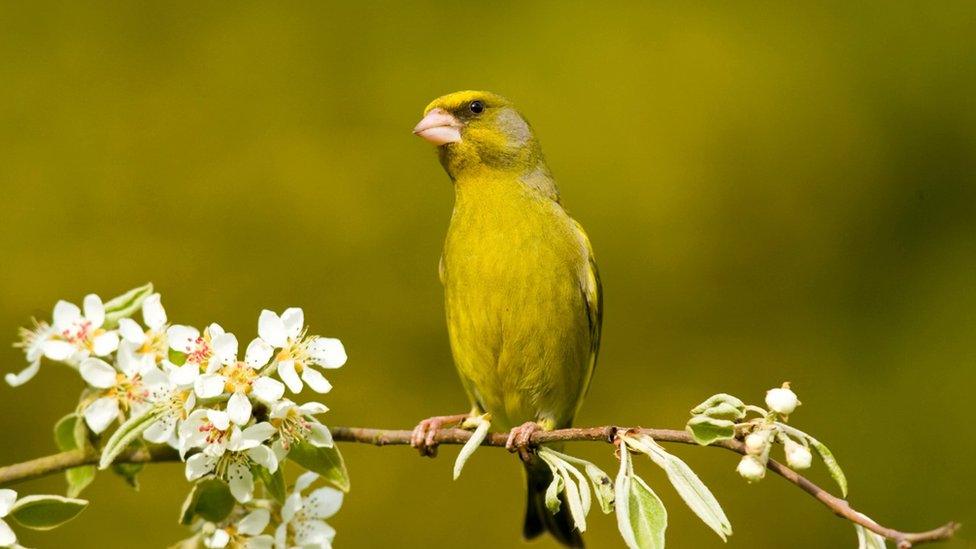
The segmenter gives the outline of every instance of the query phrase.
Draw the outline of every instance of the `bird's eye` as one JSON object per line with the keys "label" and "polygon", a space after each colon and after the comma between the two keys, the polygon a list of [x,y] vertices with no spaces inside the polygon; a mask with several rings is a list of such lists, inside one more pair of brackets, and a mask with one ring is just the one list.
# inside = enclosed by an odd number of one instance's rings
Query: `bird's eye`
{"label": "bird's eye", "polygon": [[478,100],[474,100],[469,105],[469,109],[472,113],[477,114],[481,114],[485,110],[485,106],[483,102]]}

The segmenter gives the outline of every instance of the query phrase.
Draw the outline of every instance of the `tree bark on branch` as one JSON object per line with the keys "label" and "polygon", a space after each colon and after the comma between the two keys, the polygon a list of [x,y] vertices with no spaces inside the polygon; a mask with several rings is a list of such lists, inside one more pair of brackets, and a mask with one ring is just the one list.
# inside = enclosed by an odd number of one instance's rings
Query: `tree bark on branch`
{"label": "tree bark on branch", "polygon": [[[904,532],[883,526],[871,520],[851,507],[848,502],[831,494],[785,465],[770,459],[767,468],[789,481],[816,499],[838,516],[878,534],[895,543],[899,549],[906,549],[919,544],[950,539],[959,527],[955,521],[925,532]],[[696,445],[693,439],[686,431],[663,429],[649,429],[604,426],[585,428],[573,428],[532,433],[531,445],[565,441],[597,441],[614,444],[618,431],[637,431],[659,442]],[[0,487],[52,474],[80,466],[98,464],[99,454],[92,449],[67,451],[0,468]],[[334,441],[371,444],[379,446],[394,445],[411,445],[412,430],[392,430],[351,427],[330,427]],[[179,461],[179,454],[170,447],[154,447],[130,452],[118,456],[115,463],[139,463]],[[437,430],[434,441],[440,444],[463,445],[471,436],[471,432],[457,428]],[[489,433],[483,442],[483,446],[504,447],[509,433]],[[731,439],[710,445],[745,455],[744,444]]]}

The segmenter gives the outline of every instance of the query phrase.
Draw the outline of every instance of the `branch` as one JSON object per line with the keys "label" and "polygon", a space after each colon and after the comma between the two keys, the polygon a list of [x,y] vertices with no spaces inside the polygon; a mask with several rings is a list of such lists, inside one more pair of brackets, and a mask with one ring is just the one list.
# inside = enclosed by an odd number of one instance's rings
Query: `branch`
{"label": "branch", "polygon": [[[932,530],[914,533],[900,531],[880,525],[856,511],[844,500],[834,496],[788,467],[774,460],[769,460],[768,468],[814,497],[838,516],[878,534],[896,543],[899,549],[906,549],[918,544],[949,540],[959,527],[959,523],[951,522]],[[95,465],[100,457],[95,451],[72,450],[0,468],[0,487],[48,475],[83,465]],[[335,441],[373,444],[378,446],[395,445],[407,445],[411,443],[412,431],[348,427],[331,427]],[[574,428],[534,432],[531,437],[531,445],[537,445],[552,442],[577,441],[598,441],[613,443],[620,428],[612,426],[586,428]],[[151,449],[143,449],[121,454],[115,463],[138,463],[179,461],[178,452],[168,447],[156,447]],[[696,445],[691,435],[684,431],[664,429],[635,429],[659,442]],[[435,441],[441,444],[463,444],[471,437],[471,432],[460,429],[443,429],[436,432]],[[484,446],[505,447],[509,433],[490,433],[483,442]],[[740,441],[720,441],[712,445],[745,455],[745,447]]]}

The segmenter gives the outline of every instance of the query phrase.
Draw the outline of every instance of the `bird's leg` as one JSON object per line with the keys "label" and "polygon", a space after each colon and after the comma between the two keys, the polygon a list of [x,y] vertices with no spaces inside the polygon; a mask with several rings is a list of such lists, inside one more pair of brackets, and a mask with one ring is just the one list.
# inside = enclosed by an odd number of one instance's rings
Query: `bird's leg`
{"label": "bird's leg", "polygon": [[411,441],[411,446],[419,450],[421,456],[436,457],[439,443],[435,440],[435,436],[438,430],[444,427],[451,426],[459,426],[468,419],[478,414],[474,410],[466,414],[462,414],[439,416],[434,416],[423,420],[417,425],[413,431]]}
{"label": "bird's leg", "polygon": [[545,429],[538,423],[529,421],[515,428],[511,429],[506,445],[506,449],[510,452],[518,452],[520,457],[523,461],[527,462],[531,459],[530,444],[532,434]]}

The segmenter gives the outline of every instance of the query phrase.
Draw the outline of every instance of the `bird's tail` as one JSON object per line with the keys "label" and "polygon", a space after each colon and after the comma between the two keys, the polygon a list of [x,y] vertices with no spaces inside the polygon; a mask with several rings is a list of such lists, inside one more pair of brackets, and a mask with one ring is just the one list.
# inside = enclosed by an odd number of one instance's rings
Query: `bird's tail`
{"label": "bird's tail", "polygon": [[550,512],[545,503],[545,493],[553,478],[552,474],[547,465],[537,458],[531,463],[525,463],[525,469],[527,481],[527,501],[523,531],[523,535],[526,540],[531,540],[548,531],[558,541],[566,547],[583,548],[584,544],[581,533],[576,529],[563,493],[560,496],[561,503],[559,511],[554,514]]}

